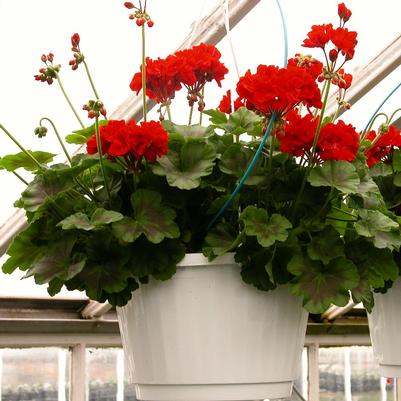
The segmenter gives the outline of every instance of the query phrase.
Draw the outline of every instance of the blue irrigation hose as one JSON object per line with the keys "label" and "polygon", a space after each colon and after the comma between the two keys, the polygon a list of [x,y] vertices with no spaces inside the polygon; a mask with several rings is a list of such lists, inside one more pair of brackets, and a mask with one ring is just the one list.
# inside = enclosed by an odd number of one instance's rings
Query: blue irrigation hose
{"label": "blue irrigation hose", "polygon": [[[243,176],[230,196],[224,204],[218,211],[211,220],[208,225],[208,230],[212,227],[226,209],[232,202],[234,198],[239,192],[242,188],[245,182],[248,178],[261,154],[263,149],[270,134],[275,120],[277,116],[277,112],[275,111],[273,112],[266,130],[261,142],[255,154]],[[287,65],[288,59],[288,38],[286,24],[284,15],[281,6],[280,1],[276,0],[277,5],[279,9],[282,25],[284,41],[284,67],[288,66]]]}
{"label": "blue irrigation hose", "polygon": [[234,198],[239,192],[242,188],[245,182],[251,173],[262,151],[270,133],[272,129],[274,121],[278,112],[274,111],[271,117],[265,134],[257,150],[246,171],[237,185],[235,189],[227,200],[224,204],[214,216],[208,225],[208,229],[210,229],[225,210],[232,202]]}
{"label": "blue irrigation hose", "polygon": [[283,63],[284,67],[287,67],[288,59],[288,36],[287,29],[286,25],[285,18],[281,5],[279,0],[276,0],[277,5],[279,10],[282,24],[283,35],[284,41],[284,61]]}
{"label": "blue irrigation hose", "polygon": [[363,132],[366,133],[367,130],[381,108],[387,101],[397,90],[401,85],[401,81],[386,97],[381,103],[375,111],[368,122]]}

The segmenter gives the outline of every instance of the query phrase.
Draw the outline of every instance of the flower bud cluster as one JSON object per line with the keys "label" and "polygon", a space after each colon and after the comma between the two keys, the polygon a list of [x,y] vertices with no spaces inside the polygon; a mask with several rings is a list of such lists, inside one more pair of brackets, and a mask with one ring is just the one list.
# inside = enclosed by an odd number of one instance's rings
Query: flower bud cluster
{"label": "flower bud cluster", "polygon": [[48,129],[46,127],[42,126],[35,127],[34,134],[38,136],[38,138],[41,138],[46,136]]}
{"label": "flower bud cluster", "polygon": [[57,75],[60,70],[61,66],[59,65],[54,65],[53,62],[54,58],[54,54],[52,53],[47,54],[49,55],[42,54],[41,59],[42,62],[47,66],[39,69],[39,74],[35,75],[34,76],[34,77],[36,81],[47,82],[49,85],[53,83],[53,80],[57,78]]}
{"label": "flower bud cluster", "polygon": [[102,101],[98,100],[89,100],[88,103],[84,104],[82,108],[84,110],[88,112],[88,117],[91,118],[99,117],[101,115],[106,116],[107,113]]}
{"label": "flower bud cluster", "polygon": [[146,11],[141,9],[141,8],[136,7],[132,2],[125,2],[124,5],[127,9],[133,9],[137,10],[133,13],[129,15],[129,19],[134,20],[138,26],[142,26],[146,23],[149,28],[153,27],[154,23],[146,12]]}
{"label": "flower bud cluster", "polygon": [[71,38],[71,42],[72,46],[71,50],[73,51],[73,57],[75,58],[69,61],[69,65],[71,66],[72,70],[76,70],[80,64],[84,61],[85,58],[83,54],[80,49],[79,45],[80,41],[80,37],[78,33],[75,33]]}

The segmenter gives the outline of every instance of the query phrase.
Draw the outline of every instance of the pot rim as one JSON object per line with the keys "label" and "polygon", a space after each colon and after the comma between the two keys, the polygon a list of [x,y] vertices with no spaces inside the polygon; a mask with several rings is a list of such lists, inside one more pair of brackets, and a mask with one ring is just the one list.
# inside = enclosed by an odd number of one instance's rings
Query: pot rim
{"label": "pot rim", "polygon": [[206,265],[209,266],[213,265],[232,264],[237,264],[234,259],[234,253],[230,252],[230,253],[225,254],[216,258],[212,261],[209,261],[208,258],[201,253],[190,253],[186,254],[182,260],[177,264],[177,267],[189,267],[187,266],[195,267],[197,266],[202,267]]}

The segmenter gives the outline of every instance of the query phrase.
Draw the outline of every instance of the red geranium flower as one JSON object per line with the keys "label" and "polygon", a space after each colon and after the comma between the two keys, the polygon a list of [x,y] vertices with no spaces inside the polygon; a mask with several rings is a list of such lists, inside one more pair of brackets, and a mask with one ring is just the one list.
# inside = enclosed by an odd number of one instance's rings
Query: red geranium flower
{"label": "red geranium flower", "polygon": [[321,25],[313,25],[311,31],[307,34],[307,38],[303,42],[302,46],[310,48],[314,48],[316,47],[320,48],[324,48],[327,43],[329,42],[330,38],[330,34],[333,29],[333,24],[323,24]]}
{"label": "red geranium flower", "polygon": [[168,135],[159,122],[153,121],[141,122],[139,126],[138,125],[132,126],[131,145],[131,151],[137,161],[143,157],[149,161],[154,161],[168,152]]}
{"label": "red geranium flower", "polygon": [[280,151],[284,152],[290,155],[299,157],[305,155],[312,148],[318,122],[316,119],[313,119],[313,115],[309,114],[303,117],[302,117],[295,111],[291,111],[286,116],[286,121],[283,132],[277,134],[280,141]]}
{"label": "red geranium flower", "polygon": [[213,45],[203,43],[190,49],[181,50],[175,53],[180,67],[180,80],[190,91],[199,91],[204,86],[206,82],[216,81],[219,87],[221,87],[221,81],[229,70],[220,62],[221,54],[217,48]]}
{"label": "red geranium flower", "polygon": [[357,43],[357,32],[351,31],[346,28],[340,27],[334,30],[331,30],[330,35],[330,39],[333,43],[341,52],[346,58],[348,60],[352,59],[354,55],[355,51],[355,47]]}
{"label": "red geranium flower", "polygon": [[351,86],[353,77],[351,74],[345,73],[343,69],[340,69],[338,72],[338,80],[333,80],[332,83],[337,85],[342,89],[347,89]]}
{"label": "red geranium flower", "polygon": [[[394,149],[394,147],[401,148],[401,131],[393,126],[389,126],[388,131],[380,135],[379,139],[375,142],[373,146],[366,152],[368,166],[372,166],[377,163],[382,161],[386,161],[389,155]],[[377,135],[375,131],[371,131],[365,138],[373,142]]]}
{"label": "red geranium flower", "polygon": [[336,123],[330,123],[324,126],[320,132],[317,145],[317,151],[320,157],[323,161],[330,160],[340,160],[351,161],[356,158],[356,154],[359,148],[359,136],[352,125],[346,124],[341,119]]}
{"label": "red geranium flower", "polygon": [[[149,58],[146,59],[146,93],[149,98],[159,103],[166,103],[175,97],[175,92],[181,88],[178,65],[176,57],[172,56],[169,56],[165,59],[159,59],[153,60]],[[130,88],[138,94],[142,87],[142,73],[138,72],[134,76],[130,84]]]}
{"label": "red geranium flower", "polygon": [[[229,114],[232,112],[231,90],[228,90],[221,100],[219,105],[218,108],[221,112]],[[234,111],[238,110],[241,107],[246,107],[243,101],[239,98],[237,98],[234,102]]]}
{"label": "red geranium flower", "polygon": [[344,23],[348,21],[350,18],[352,14],[352,12],[346,7],[344,3],[340,3],[338,6],[338,14],[340,18],[341,19],[345,22]]}
{"label": "red geranium flower", "polygon": [[[132,159],[137,161],[144,157],[149,161],[155,161],[157,157],[160,157],[167,153],[168,135],[159,122],[152,121],[148,122],[141,122],[139,126],[133,121],[127,121],[110,120],[107,125],[100,127],[100,136],[102,148],[102,154],[106,154],[111,157],[124,157],[129,165],[132,163]],[[97,146],[96,137],[94,134],[87,142],[87,153],[92,154],[97,153]]]}
{"label": "red geranium flower", "polygon": [[275,66],[271,66],[259,65],[255,74],[253,74],[248,70],[243,77],[241,77],[237,85],[237,92],[241,98],[250,103],[257,110],[264,114],[270,114],[274,111],[278,111],[282,115],[293,108],[300,103],[305,103],[307,106],[320,108],[322,104],[321,101],[319,88],[311,75],[302,68],[294,66],[281,69]]}

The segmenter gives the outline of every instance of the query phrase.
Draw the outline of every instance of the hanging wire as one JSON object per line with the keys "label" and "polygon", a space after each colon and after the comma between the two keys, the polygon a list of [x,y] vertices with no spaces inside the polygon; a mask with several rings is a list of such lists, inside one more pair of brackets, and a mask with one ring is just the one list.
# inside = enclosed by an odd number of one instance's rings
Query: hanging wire
{"label": "hanging wire", "polygon": [[397,90],[401,85],[401,81],[385,98],[380,104],[371,117],[368,122],[363,132],[366,133],[370,125],[373,121],[377,114],[381,108],[387,101]]}
{"label": "hanging wire", "polygon": [[230,26],[229,17],[229,0],[223,0],[224,2],[224,19],[226,31],[226,35],[228,39],[230,46],[232,56],[235,68],[238,78],[239,80],[240,76],[240,73],[239,69],[236,55],[233,44]]}
{"label": "hanging wire", "polygon": [[[226,209],[232,202],[234,198],[239,192],[242,188],[245,182],[251,173],[255,165],[261,154],[267,140],[270,134],[275,120],[278,112],[274,111],[271,117],[261,142],[255,154],[243,176],[232,193],[222,207],[218,211],[214,216],[208,225],[208,230],[213,226],[218,219]],[[287,67],[288,53],[288,42],[287,31],[284,14],[283,14],[279,0],[276,0],[280,13],[281,20],[283,29],[284,43],[284,66]]]}

